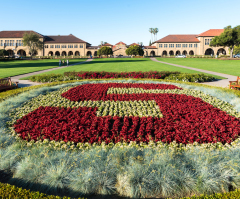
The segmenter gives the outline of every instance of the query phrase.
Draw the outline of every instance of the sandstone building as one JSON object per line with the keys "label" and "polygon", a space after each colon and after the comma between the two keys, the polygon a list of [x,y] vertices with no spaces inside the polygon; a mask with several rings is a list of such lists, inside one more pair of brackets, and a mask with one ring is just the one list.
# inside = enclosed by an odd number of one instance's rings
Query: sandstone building
{"label": "sandstone building", "polygon": [[[44,44],[44,48],[34,53],[34,55],[43,56],[97,56],[97,51],[101,46],[93,46],[89,43],[78,38],[72,34],[68,35],[45,36],[34,31],[0,31],[0,49],[4,49],[8,51],[10,56],[16,55],[25,56],[29,56],[29,52],[28,47],[23,46],[22,39],[25,32],[29,33],[32,32],[39,35],[40,39]],[[200,34],[176,35],[169,35],[163,38],[156,41],[150,46],[140,46],[143,48],[145,56],[171,56],[183,54],[186,55],[224,55],[229,54],[228,48],[220,47],[210,47],[209,45],[214,36],[219,36],[225,29],[211,29]],[[102,46],[107,46],[113,49],[113,56],[126,56],[125,50],[132,45],[140,45],[135,43],[128,45],[123,42],[119,42],[114,45],[107,43]]]}

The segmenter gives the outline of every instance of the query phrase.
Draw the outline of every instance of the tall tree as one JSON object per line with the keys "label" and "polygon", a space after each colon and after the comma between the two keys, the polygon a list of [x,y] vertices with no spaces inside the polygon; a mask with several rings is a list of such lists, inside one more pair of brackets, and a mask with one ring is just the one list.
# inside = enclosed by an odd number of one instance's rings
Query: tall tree
{"label": "tall tree", "polygon": [[137,45],[133,45],[135,46],[130,46],[130,47],[125,50],[127,51],[125,51],[127,55],[136,55],[134,56],[138,55],[142,56],[144,53],[143,49],[139,46]]}
{"label": "tall tree", "polygon": [[153,36],[153,42],[155,42],[155,37],[156,31],[155,33],[155,28],[153,28],[153,34],[154,38]]}
{"label": "tall tree", "polygon": [[153,29],[154,28],[149,28],[149,32],[151,33],[151,41],[153,41],[152,37]]}
{"label": "tall tree", "polygon": [[152,42],[151,44],[151,39],[149,42],[149,46],[151,46]]}
{"label": "tall tree", "polygon": [[158,28],[156,28],[154,29],[156,36],[155,42],[157,39],[157,33],[159,32]]}
{"label": "tall tree", "polygon": [[210,44],[210,46],[217,46],[229,47],[230,51],[230,56],[232,59],[233,55],[234,47],[240,45],[240,26],[237,26],[233,28],[230,26],[228,26],[224,28],[224,32],[221,35],[217,36],[214,37]]}
{"label": "tall tree", "polygon": [[97,52],[97,54],[98,56],[105,55],[108,57],[108,55],[112,55],[113,53],[112,48],[105,46],[101,47]]}
{"label": "tall tree", "polygon": [[42,50],[43,48],[43,43],[40,39],[39,35],[36,34],[32,32],[30,33],[24,33],[23,38],[23,45],[28,47],[30,55],[31,55],[31,60],[33,55],[37,50]]}

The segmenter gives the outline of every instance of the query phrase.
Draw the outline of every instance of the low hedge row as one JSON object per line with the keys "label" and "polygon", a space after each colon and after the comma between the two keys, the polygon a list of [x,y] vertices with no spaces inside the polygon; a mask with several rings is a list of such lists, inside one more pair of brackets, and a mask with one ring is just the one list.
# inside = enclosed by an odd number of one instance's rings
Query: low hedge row
{"label": "low hedge row", "polygon": [[[38,199],[70,199],[70,197],[63,197],[51,195],[49,195],[42,193],[28,190],[16,187],[16,186],[8,184],[0,183],[0,199],[10,198],[13,199],[25,198]],[[239,199],[240,197],[240,190],[236,190],[227,193],[210,195],[209,196],[205,195],[200,196],[186,197],[180,199]],[[80,199],[85,199],[83,198],[77,198]]]}
{"label": "low hedge row", "polygon": [[[68,80],[70,81],[65,81],[61,82],[61,81],[49,83],[28,87],[21,88],[10,90],[4,92],[0,92],[0,102],[8,98],[19,94],[25,92],[43,87],[48,87],[63,84],[72,83],[80,81],[84,81],[82,80]],[[238,90],[231,89],[219,87],[217,88],[227,93],[231,93],[239,97],[240,97],[240,91]],[[184,82],[184,84],[196,86],[200,86],[208,88],[213,88],[213,86],[200,84],[198,83]],[[168,82],[177,83],[181,83],[183,82],[172,80],[163,80],[165,81],[161,83]],[[96,81],[100,79],[93,79],[94,80],[87,80],[90,81]],[[117,78],[119,79],[114,79],[117,80],[122,80],[125,78]],[[157,80],[152,79],[151,81],[160,81],[156,79]],[[135,79],[138,80],[147,80],[145,79]],[[102,80],[108,80],[106,79],[101,79]],[[113,78],[112,80],[114,80]]]}
{"label": "low hedge row", "polygon": [[158,72],[158,74],[148,75],[148,76],[144,73],[141,75],[138,74],[134,76],[130,74],[129,76],[119,73],[112,73],[109,75],[103,75],[101,74],[105,72],[66,72],[63,74],[47,74],[32,76],[30,77],[30,81],[36,82],[40,82],[44,83],[49,82],[67,81],[72,80],[91,79],[95,79],[116,78],[127,78],[140,79],[144,78],[153,79],[160,79],[171,80],[187,82],[207,82],[214,81],[215,77],[203,74],[191,74],[175,72]]}
{"label": "low hedge row", "polygon": [[184,73],[180,74],[176,74],[178,75],[172,74],[165,78],[167,80],[171,80],[187,82],[210,82],[216,80],[216,78],[215,77],[203,74],[193,74]]}
{"label": "low hedge row", "polygon": [[[70,199],[70,197],[63,197],[51,195],[49,195],[42,193],[28,190],[16,187],[16,186],[8,184],[0,183],[0,199],[6,199],[4,198],[15,199],[23,198],[40,199]],[[80,199],[85,199],[83,198],[77,198]]]}

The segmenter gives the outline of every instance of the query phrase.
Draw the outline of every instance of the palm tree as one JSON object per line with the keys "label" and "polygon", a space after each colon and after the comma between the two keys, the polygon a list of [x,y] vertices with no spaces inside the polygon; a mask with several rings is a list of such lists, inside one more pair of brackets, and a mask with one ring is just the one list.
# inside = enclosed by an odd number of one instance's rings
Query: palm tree
{"label": "palm tree", "polygon": [[153,28],[149,28],[149,32],[151,33],[151,39],[153,42],[152,38]]}
{"label": "palm tree", "polygon": [[157,28],[155,28],[154,31],[156,35],[156,39],[155,42],[157,39],[157,34],[159,31],[159,29]]}
{"label": "palm tree", "polygon": [[153,28],[153,32],[154,38],[153,42],[155,42],[155,37],[156,31],[155,33],[155,28]]}

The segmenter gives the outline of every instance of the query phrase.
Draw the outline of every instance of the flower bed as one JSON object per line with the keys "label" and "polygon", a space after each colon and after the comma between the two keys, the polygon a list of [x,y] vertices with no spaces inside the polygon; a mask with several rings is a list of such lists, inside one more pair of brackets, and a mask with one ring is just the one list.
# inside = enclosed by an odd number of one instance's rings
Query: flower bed
{"label": "flower bed", "polygon": [[[240,115],[239,98],[231,94],[236,91],[224,92],[214,88],[207,88],[191,84],[176,84],[171,89],[169,84],[163,87],[159,84],[151,86],[153,82],[147,81],[150,86],[142,85],[140,81],[123,81],[117,80],[119,86],[108,82],[99,81],[101,86],[95,88],[98,82],[85,81],[72,84],[41,88],[23,93],[18,96],[6,100],[0,104],[0,169],[10,173],[13,177],[7,182],[27,189],[31,188],[35,190],[50,194],[59,194],[74,197],[79,197],[97,194],[104,195],[115,194],[127,197],[137,198],[154,197],[161,198],[190,196],[204,194],[223,193],[240,187],[239,175],[240,171],[240,139],[230,140],[230,145],[226,142],[217,142],[185,144],[172,142],[150,140],[145,142],[141,141],[122,141],[115,143],[111,142],[106,145],[105,141],[100,144],[97,138],[91,145],[87,138],[85,143],[65,140],[74,138],[75,134],[70,132],[73,127],[75,132],[80,131],[76,126],[82,126],[88,132],[97,126],[89,127],[97,119],[102,135],[109,137],[113,131],[114,118],[119,118],[121,125],[129,123],[126,128],[133,129],[133,119],[137,117],[139,121],[144,121],[150,118],[155,127],[172,118],[173,128],[177,127],[182,119],[186,128],[193,127],[197,122],[201,123],[195,130],[202,127],[202,122],[209,120],[213,124],[208,127],[218,128],[225,125],[227,132],[236,132],[231,127],[230,121],[239,122]],[[6,127],[14,125],[15,124],[26,128],[24,140]],[[54,131],[59,133],[58,141],[43,138],[43,133],[39,136],[38,131],[41,127],[44,133],[45,127],[55,136]],[[140,131],[141,123],[138,124],[139,129],[135,129],[135,135]],[[36,133],[32,138],[29,133],[32,129]],[[137,116],[126,115],[133,110]],[[88,88],[88,92],[81,92],[81,88]],[[112,130],[108,134],[104,134],[108,128]],[[25,121],[25,126],[20,123],[15,121]],[[136,83],[131,86],[125,86],[130,83]],[[219,139],[228,138],[219,135]],[[145,127],[151,123],[144,122]],[[157,113],[149,112],[154,109]],[[90,96],[96,100],[89,100]],[[116,108],[119,112],[113,112]],[[92,135],[96,136],[96,130]],[[120,86],[123,82],[124,86]]]}
{"label": "flower bed", "polygon": [[220,142],[223,144],[232,142],[239,136],[240,130],[240,122],[235,112],[229,106],[221,108],[229,111],[231,115],[220,109],[204,101],[198,97],[175,93],[162,93],[168,91],[183,93],[182,88],[173,85],[155,84],[135,84],[107,83],[105,84],[87,84],[72,88],[66,92],[62,93],[58,101],[62,100],[61,96],[73,102],[72,108],[48,107],[37,107],[37,109],[25,115],[14,124],[15,131],[22,139],[40,141],[47,139],[51,140],[78,143],[99,143],[103,142],[107,143],[127,142],[134,141],[138,143],[143,142],[147,143],[151,140],[157,142],[170,143],[174,141],[178,143],[187,144],[196,142],[199,143],[215,143]]}

